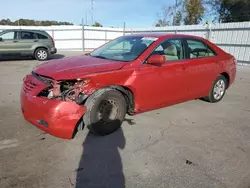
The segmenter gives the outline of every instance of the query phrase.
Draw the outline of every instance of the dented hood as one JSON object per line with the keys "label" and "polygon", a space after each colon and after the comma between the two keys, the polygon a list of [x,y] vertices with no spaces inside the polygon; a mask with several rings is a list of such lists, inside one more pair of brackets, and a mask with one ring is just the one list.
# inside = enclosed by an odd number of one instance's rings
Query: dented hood
{"label": "dented hood", "polygon": [[86,75],[95,73],[108,71],[117,70],[123,67],[125,63],[126,62],[121,62],[117,61],[102,59],[84,55],[79,55],[81,56],[66,57],[62,59],[52,60],[49,61],[41,64],[37,66],[34,70],[35,73],[45,76],[50,77],[56,80],[60,80],[73,79],[80,78]]}

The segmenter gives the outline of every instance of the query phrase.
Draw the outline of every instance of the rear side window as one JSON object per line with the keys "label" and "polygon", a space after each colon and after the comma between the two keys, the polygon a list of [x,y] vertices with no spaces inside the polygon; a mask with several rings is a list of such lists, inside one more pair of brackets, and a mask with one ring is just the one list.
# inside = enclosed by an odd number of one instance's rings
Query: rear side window
{"label": "rear side window", "polygon": [[21,37],[20,35],[21,39],[36,39],[36,37],[35,33],[31,32],[22,31],[21,33]]}
{"label": "rear side window", "polygon": [[188,48],[187,52],[188,58],[198,58],[207,57],[216,56],[216,55],[209,47],[209,46],[201,41],[197,40],[188,39],[187,42]]}
{"label": "rear side window", "polygon": [[42,34],[38,33],[36,33],[36,34],[39,40],[40,39],[48,39],[48,37]]}

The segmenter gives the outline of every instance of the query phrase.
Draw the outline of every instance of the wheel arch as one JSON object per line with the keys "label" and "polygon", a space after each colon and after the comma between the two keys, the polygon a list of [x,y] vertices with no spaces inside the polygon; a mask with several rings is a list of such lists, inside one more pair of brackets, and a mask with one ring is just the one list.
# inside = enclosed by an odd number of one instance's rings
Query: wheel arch
{"label": "wheel arch", "polygon": [[33,51],[33,55],[35,56],[35,52],[39,49],[46,49],[48,52],[48,47],[44,46],[36,46]]}
{"label": "wheel arch", "polygon": [[134,114],[135,103],[135,99],[133,91],[128,87],[119,85],[115,85],[113,86],[109,86],[109,87],[117,90],[121,92],[124,96],[127,102],[128,106],[127,113],[132,115],[133,114]]}
{"label": "wheel arch", "polygon": [[[109,85],[111,86],[107,86],[96,89],[93,93],[88,96],[87,98],[94,93],[99,90],[108,89],[113,89],[119,91],[125,98],[128,106],[127,111],[127,112],[129,115],[133,115],[134,113],[135,103],[135,99],[133,91],[128,87],[120,85]],[[87,100],[86,98],[85,102]]]}
{"label": "wheel arch", "polygon": [[224,76],[227,80],[228,84],[227,82],[227,89],[229,87],[230,81],[230,77],[228,73],[226,72],[222,72],[220,75]]}

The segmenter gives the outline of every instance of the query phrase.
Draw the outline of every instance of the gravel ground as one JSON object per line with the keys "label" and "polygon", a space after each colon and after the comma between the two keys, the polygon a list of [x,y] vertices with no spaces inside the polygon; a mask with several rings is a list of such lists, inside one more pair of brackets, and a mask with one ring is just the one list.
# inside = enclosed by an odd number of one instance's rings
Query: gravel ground
{"label": "gravel ground", "polygon": [[[250,188],[250,182],[250,68],[239,67],[235,84],[229,89],[224,99],[219,104],[212,104],[199,100],[195,100],[134,116],[128,116],[120,131],[106,137],[96,137],[88,133],[87,129],[78,133],[74,139],[69,141],[53,137],[42,132],[30,124],[24,121],[20,111],[20,104],[19,95],[21,87],[22,78],[34,68],[39,62],[25,59],[21,60],[13,59],[0,61],[0,188],[7,188],[13,187],[20,188],[83,188],[87,187],[128,188],[177,188],[181,187],[190,188]],[[64,52],[65,55],[74,55],[78,52]],[[55,58],[62,58],[58,54]]]}

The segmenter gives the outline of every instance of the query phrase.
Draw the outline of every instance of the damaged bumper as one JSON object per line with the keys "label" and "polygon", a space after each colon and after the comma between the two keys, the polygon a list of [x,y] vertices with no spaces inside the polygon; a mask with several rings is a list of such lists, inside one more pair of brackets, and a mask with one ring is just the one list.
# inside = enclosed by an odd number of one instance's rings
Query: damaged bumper
{"label": "damaged bumper", "polygon": [[75,130],[76,125],[79,121],[86,111],[86,107],[78,105],[74,102],[66,101],[53,100],[41,97],[38,97],[32,94],[32,91],[27,92],[27,88],[25,91],[25,85],[24,83],[20,98],[21,100],[21,107],[24,118],[29,122],[34,125],[38,128],[54,136],[66,139],[72,139],[73,134]]}

